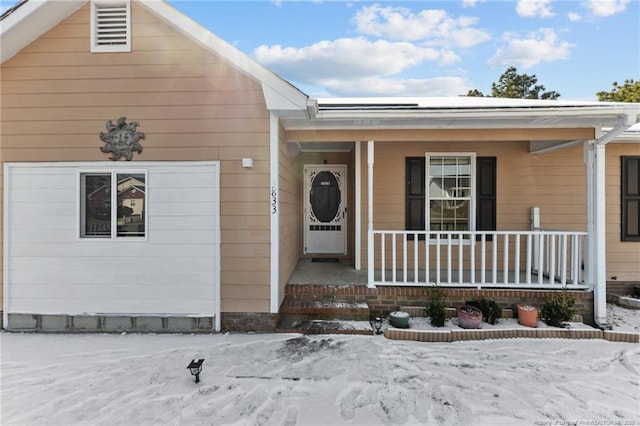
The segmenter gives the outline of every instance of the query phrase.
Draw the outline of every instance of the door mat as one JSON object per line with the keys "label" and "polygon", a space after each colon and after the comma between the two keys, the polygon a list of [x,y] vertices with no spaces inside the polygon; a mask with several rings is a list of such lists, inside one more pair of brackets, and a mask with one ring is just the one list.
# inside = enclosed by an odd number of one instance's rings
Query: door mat
{"label": "door mat", "polygon": [[319,263],[339,263],[339,259],[337,258],[312,258],[312,262]]}

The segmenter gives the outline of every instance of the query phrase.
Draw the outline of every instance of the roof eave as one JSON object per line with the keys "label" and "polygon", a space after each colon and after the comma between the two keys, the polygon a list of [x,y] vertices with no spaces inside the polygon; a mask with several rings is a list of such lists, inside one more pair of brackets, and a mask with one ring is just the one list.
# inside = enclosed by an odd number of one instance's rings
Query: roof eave
{"label": "roof eave", "polygon": [[640,122],[640,104],[595,105],[594,106],[538,108],[494,108],[428,109],[419,108],[411,110],[320,110],[314,119],[289,119],[285,121],[286,128],[292,130],[326,130],[351,129],[384,129],[388,128],[415,129],[428,129],[501,128],[541,128],[578,127],[589,128],[612,127],[622,122]]}
{"label": "roof eave", "polygon": [[39,0],[37,1],[28,1],[8,15],[0,22],[0,38],[2,41],[2,49],[0,49],[0,63],[3,63],[14,56],[21,50],[34,41],[43,34],[53,28],[63,20],[86,4],[86,0],[71,1]]}

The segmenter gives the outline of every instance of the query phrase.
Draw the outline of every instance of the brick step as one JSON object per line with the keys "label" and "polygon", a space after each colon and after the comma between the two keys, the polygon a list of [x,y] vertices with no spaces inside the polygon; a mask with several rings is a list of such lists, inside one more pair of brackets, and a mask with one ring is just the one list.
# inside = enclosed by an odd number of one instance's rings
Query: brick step
{"label": "brick step", "polygon": [[331,320],[337,319],[342,320],[369,321],[370,317],[370,309],[367,303],[361,301],[349,300],[323,299],[302,299],[286,296],[280,309],[280,317],[294,317],[297,319],[312,319],[316,320],[320,319]]}
{"label": "brick step", "polygon": [[340,300],[332,298],[303,298],[287,295],[280,308],[278,324],[276,328],[276,332],[290,332],[308,334],[364,334],[369,335],[373,333],[370,321],[371,312],[367,303],[353,300]]}
{"label": "brick step", "polygon": [[279,321],[276,332],[281,333],[323,334],[344,334],[373,335],[373,329],[369,321],[328,320],[320,320],[304,319],[298,320],[292,317],[286,316]]}

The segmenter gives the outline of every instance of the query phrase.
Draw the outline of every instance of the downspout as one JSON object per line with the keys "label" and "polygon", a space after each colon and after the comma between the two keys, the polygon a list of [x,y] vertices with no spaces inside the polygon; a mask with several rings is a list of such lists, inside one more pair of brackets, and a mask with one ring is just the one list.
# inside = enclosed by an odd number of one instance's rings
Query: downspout
{"label": "downspout", "polygon": [[606,307],[606,203],[597,201],[605,199],[606,195],[605,181],[606,177],[605,160],[605,146],[634,124],[637,120],[635,115],[625,114],[620,123],[606,133],[587,143],[588,191],[591,190],[591,199],[588,205],[590,212],[588,212],[589,248],[589,279],[593,282],[594,300],[594,322],[601,329],[611,329],[611,325],[607,324]]}

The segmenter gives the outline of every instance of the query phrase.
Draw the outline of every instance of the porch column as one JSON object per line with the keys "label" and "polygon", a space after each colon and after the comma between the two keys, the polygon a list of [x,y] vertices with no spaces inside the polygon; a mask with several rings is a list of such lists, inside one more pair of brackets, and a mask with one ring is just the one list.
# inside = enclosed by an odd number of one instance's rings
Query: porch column
{"label": "porch column", "polygon": [[588,238],[586,258],[587,262],[586,269],[588,283],[594,291],[594,317],[596,324],[605,326],[606,321],[606,207],[605,176],[606,172],[605,165],[605,145],[592,140],[585,142],[584,146],[587,169],[587,226]]}
{"label": "porch column", "polygon": [[361,183],[361,175],[362,171],[361,164],[361,141],[355,141],[355,197],[355,210],[354,214],[355,234],[355,242],[354,246],[355,254],[355,269],[359,271],[362,268],[361,261],[362,246],[361,241],[361,194],[362,190]]}
{"label": "porch column", "polygon": [[368,287],[376,287],[373,285],[374,279],[374,251],[373,228],[373,178],[374,156],[374,141],[368,141],[367,147],[368,181],[368,194],[367,192],[368,200],[368,228],[367,244],[368,250],[367,254],[368,266]]}
{"label": "porch column", "polygon": [[270,167],[270,263],[270,313],[277,313],[279,306],[279,193],[279,122],[278,118],[274,113],[270,113],[270,157],[269,161]]}

